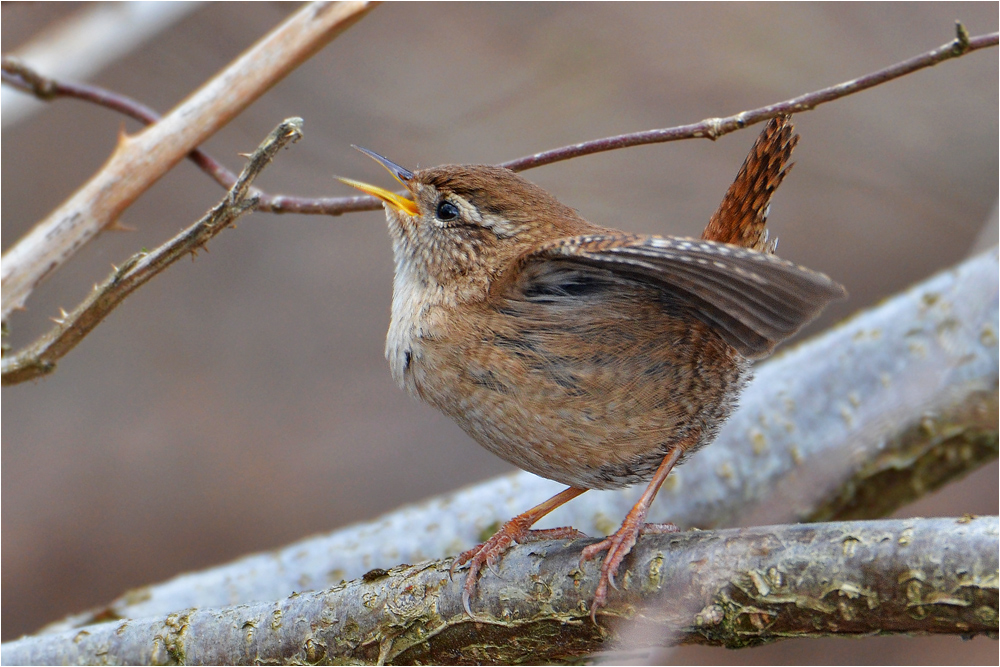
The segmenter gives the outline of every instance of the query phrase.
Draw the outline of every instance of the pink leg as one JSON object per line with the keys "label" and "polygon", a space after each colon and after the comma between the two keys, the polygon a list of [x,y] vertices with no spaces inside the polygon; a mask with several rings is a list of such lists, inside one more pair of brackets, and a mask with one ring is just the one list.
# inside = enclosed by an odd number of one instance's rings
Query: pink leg
{"label": "pink leg", "polygon": [[570,487],[550,499],[508,521],[486,542],[461,554],[453,561],[451,571],[466,563],[470,564],[463,591],[463,605],[469,616],[473,616],[470,606],[470,600],[476,586],[478,575],[484,564],[491,569],[496,561],[514,542],[521,543],[549,539],[559,539],[583,537],[583,533],[569,527],[540,530],[530,530],[531,526],[547,514],[586,491],[586,489]]}
{"label": "pink leg", "polygon": [[644,532],[657,533],[678,531],[677,527],[672,524],[644,524],[646,514],[658,491],[685,449],[677,445],[666,455],[640,499],[628,514],[619,529],[601,542],[587,546],[581,554],[581,565],[606,549],[608,552],[602,565],[597,589],[591,609],[591,617],[596,623],[596,610],[606,604],[609,585],[617,590],[614,578],[624,558],[634,545],[639,534]]}

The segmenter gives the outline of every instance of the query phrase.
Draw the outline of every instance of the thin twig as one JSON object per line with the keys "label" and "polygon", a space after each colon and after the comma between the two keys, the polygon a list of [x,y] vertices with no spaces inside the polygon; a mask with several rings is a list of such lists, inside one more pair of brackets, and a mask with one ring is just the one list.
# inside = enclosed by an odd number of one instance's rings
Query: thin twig
{"label": "thin twig", "polygon": [[[726,134],[775,117],[812,109],[821,104],[847,96],[973,51],[997,45],[1000,33],[992,33],[970,38],[962,23],[957,23],[955,39],[933,50],[862,77],[781,102],[722,118],[712,118],[688,125],[618,135],[558,148],[523,157],[499,164],[514,171],[522,171],[581,156],[628,147],[694,138],[716,139]],[[147,124],[155,122],[160,116],[146,106],[125,96],[95,86],[60,82],[45,78],[15,60],[5,58],[3,62],[3,82],[44,99],[68,97],[84,100],[115,110]],[[382,201],[370,196],[312,198],[257,192],[260,198],[259,210],[267,212],[336,215],[351,212],[381,209]],[[203,151],[196,149],[188,157],[225,188],[230,187],[236,176]]]}
{"label": "thin twig", "polygon": [[787,638],[905,633],[937,633],[970,636],[997,632],[997,517],[963,517],[760,527],[644,536],[634,547],[620,585],[594,625],[587,616],[597,579],[597,563],[578,564],[585,540],[518,545],[505,554],[496,571],[482,578],[474,601],[475,619],[463,613],[461,578],[449,581],[449,560],[370,571],[360,579],[325,590],[237,606],[180,610],[158,616],[109,622],[3,644],[3,658],[8,664],[291,664],[470,664],[561,663],[618,645],[630,648],[692,643],[742,648]]}
{"label": "thin twig", "polygon": [[693,138],[706,138],[714,140],[729,133],[778,116],[810,110],[821,104],[841,98],[979,49],[997,45],[1000,33],[991,33],[970,39],[962,23],[957,23],[955,39],[933,50],[865,76],[774,104],[743,112],[724,118],[709,118],[693,124],[664,129],[652,130],[615,136],[542,152],[501,164],[516,172],[572,158],[621,148]]}
{"label": "thin twig", "polygon": [[5,320],[13,310],[22,307],[35,286],[100,232],[114,225],[121,213],[181,159],[331,40],[363,17],[373,7],[370,2],[314,2],[304,5],[199,88],[159,121],[134,135],[120,135],[116,148],[105,165],[72,195],[4,253],[0,267],[0,319]]}
{"label": "thin twig", "polygon": [[[85,79],[102,70],[109,64],[122,58],[187,15],[200,9],[200,2],[165,3],[130,2],[113,3],[82,3],[80,9],[57,21],[16,47],[14,54],[52,76],[73,79]],[[0,104],[3,110],[1,121],[4,132],[43,107],[38,101],[3,89],[0,93]]]}
{"label": "thin twig", "polygon": [[251,155],[247,164],[224,199],[198,221],[153,251],[139,253],[130,258],[103,283],[95,288],[88,298],[70,314],[64,313],[53,330],[26,349],[13,356],[2,358],[2,385],[6,386],[30,380],[53,371],[57,361],[72,349],[130,294],[153,277],[189,253],[193,255],[213,237],[257,206],[257,197],[249,194],[251,183],[280,149],[302,137],[302,118],[289,118],[278,125]]}

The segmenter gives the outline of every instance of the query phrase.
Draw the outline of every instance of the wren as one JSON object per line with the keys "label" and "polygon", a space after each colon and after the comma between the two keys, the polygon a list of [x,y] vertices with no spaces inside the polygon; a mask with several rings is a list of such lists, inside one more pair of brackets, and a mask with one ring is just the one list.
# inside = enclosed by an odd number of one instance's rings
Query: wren
{"label": "wren", "polygon": [[582,561],[607,550],[590,615],[605,603],[619,567],[642,531],[677,530],[671,524],[644,524],[647,509],[672,468],[697,449],[712,442],[749,377],[751,364],[818,314],[825,304],[844,295],[843,288],[826,276],[775,257],[762,229],[768,200],[785,173],[784,163],[798,136],[789,140],[790,125],[783,119],[772,123],[772,138],[762,139],[763,165],[748,160],[712,222],[744,245],[701,239],[639,235],[593,225],[538,186],[507,169],[486,165],[445,165],[412,172],[367,149],[359,149],[384,166],[405,188],[406,196],[345,178],[340,180],[384,201],[395,264],[391,318],[385,349],[393,378],[402,388],[451,417],[481,446],[516,466],[570,487],[547,501],[510,520],[485,543],[457,557],[452,567],[470,564],[462,596],[467,613],[481,567],[490,565],[515,542],[583,536],[572,528],[529,530],[541,517],[589,489],[614,489],[648,481],[648,488],[615,534],[583,550]]}

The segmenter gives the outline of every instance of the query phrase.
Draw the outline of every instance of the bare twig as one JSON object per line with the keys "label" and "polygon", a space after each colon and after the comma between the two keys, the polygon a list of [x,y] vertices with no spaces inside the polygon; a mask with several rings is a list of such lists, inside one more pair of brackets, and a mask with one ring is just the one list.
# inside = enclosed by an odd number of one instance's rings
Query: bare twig
{"label": "bare twig", "polygon": [[[820,104],[847,96],[973,51],[998,45],[998,32],[970,38],[963,25],[958,22],[956,39],[926,53],[856,79],[781,102],[727,117],[706,119],[694,124],[625,134],[562,147],[501,163],[514,171],[522,171],[581,156],[628,147],[693,138],[717,138],[750,125],[794,112],[810,110]],[[93,86],[55,81],[42,76],[19,63],[5,59],[3,65],[3,82],[45,99],[56,97],[70,97],[92,102],[120,112],[144,123],[156,122],[158,115],[146,106],[125,96]],[[260,199],[259,210],[268,212],[337,215],[345,213],[381,209],[382,201],[370,196],[311,198],[258,192]],[[194,150],[188,156],[223,187],[230,187],[236,177],[216,160],[199,150]]]}
{"label": "bare twig", "polygon": [[496,574],[482,578],[474,602],[475,620],[463,613],[461,577],[450,582],[448,560],[368,572],[363,578],[322,591],[288,596],[278,601],[223,608],[179,611],[158,617],[110,622],[55,634],[27,638],[2,645],[5,664],[258,664],[262,663],[357,664],[497,664],[562,662],[621,643],[633,648],[690,643],[743,647],[794,637],[841,636],[899,633],[997,634],[998,521],[996,516],[779,526],[645,536],[634,547],[621,588],[598,615],[599,627],[587,618],[598,564],[578,565],[585,539],[566,547],[558,541],[517,546],[506,553]]}
{"label": "bare twig", "polygon": [[183,157],[334,37],[361,18],[372,6],[366,2],[308,3],[179,105],[160,121],[133,136],[123,135],[110,159],[85,185],[4,254],[0,274],[2,285],[0,315],[4,321],[13,309],[21,307],[36,284],[100,231],[113,225],[120,213]]}
{"label": "bare twig", "polygon": [[[24,92],[28,92],[43,100],[50,100],[62,97],[84,100],[118,112],[140,122],[144,125],[150,125],[160,120],[161,116],[151,108],[124,95],[94,85],[64,82],[44,76],[17,58],[3,56],[0,74],[3,82]],[[237,175],[230,171],[218,161],[200,149],[195,147],[187,156],[217,182],[227,189],[231,188],[237,179]],[[260,195],[255,188],[254,193]]]}
{"label": "bare twig", "polygon": [[[650,520],[702,527],[772,524],[831,517],[873,518],[889,512],[918,493],[927,492],[997,457],[997,252],[995,248],[931,278],[791,350],[784,351],[755,369],[756,379],[742,394],[740,406],[712,444],[672,474],[650,512]],[[321,589],[360,576],[371,568],[442,558],[475,545],[516,512],[563,489],[558,483],[520,472],[446,494],[325,535],[310,537],[272,552],[261,553],[129,592],[108,605],[50,626],[48,632],[86,625],[100,618],[132,618],[162,615],[188,607],[213,607],[278,599],[293,591]],[[612,492],[590,492],[554,512],[548,525],[571,525],[591,534],[612,532],[636,500],[637,489]]]}
{"label": "bare twig", "polygon": [[201,219],[155,250],[136,254],[128,260],[103,283],[95,288],[89,297],[70,314],[63,314],[54,329],[31,346],[15,355],[2,358],[2,384],[6,386],[32,379],[53,371],[58,360],[67,353],[129,295],[153,277],[184,256],[195,253],[217,234],[234,223],[238,218],[256,207],[257,198],[248,194],[252,182],[280,149],[301,137],[302,118],[290,118],[279,124],[255,151],[225,198]]}
{"label": "bare twig", "polygon": [[775,117],[810,110],[822,104],[880,85],[889,81],[979,49],[997,45],[1000,32],[970,38],[964,27],[959,22],[956,26],[957,38],[937,48],[902,62],[858,78],[781,102],[721,118],[709,118],[694,124],[620,135],[541,152],[533,155],[506,162],[501,165],[516,171],[524,170],[579,156],[634,146],[693,138],[706,138],[714,140],[729,133]]}
{"label": "bare twig", "polygon": [[[161,116],[149,107],[124,95],[93,85],[78,83],[62,82],[42,75],[17,58],[5,56],[2,59],[2,81],[20,90],[33,94],[40,99],[49,100],[64,97],[86,101],[111,109],[136,120],[145,125],[150,125],[160,120]],[[237,176],[218,161],[197,147],[189,153],[188,157],[219,184],[228,189],[235,183]],[[255,194],[261,195],[255,187]]]}
{"label": "bare twig", "polygon": [[[50,75],[75,79],[84,79],[132,51],[144,42],[200,7],[198,2],[170,3],[126,3],[88,3],[62,20],[48,27],[16,50],[15,55]],[[0,94],[0,104],[3,110],[2,126],[6,130],[42,106],[36,100],[4,89]]]}

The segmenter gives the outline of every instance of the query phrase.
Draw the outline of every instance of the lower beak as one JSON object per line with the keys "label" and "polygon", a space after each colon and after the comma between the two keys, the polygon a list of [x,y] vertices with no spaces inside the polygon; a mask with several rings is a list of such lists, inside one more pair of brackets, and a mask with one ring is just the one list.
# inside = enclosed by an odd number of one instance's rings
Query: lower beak
{"label": "lower beak", "polygon": [[[374,196],[391,205],[395,208],[412,216],[417,216],[418,208],[415,202],[405,197],[376,186],[368,184],[351,179],[339,178],[341,182]],[[408,188],[407,184],[413,177],[413,173],[382,156],[369,150],[356,146],[352,146],[375,160],[391,173],[398,182]]]}
{"label": "lower beak", "polygon": [[361,191],[374,196],[393,206],[395,208],[406,213],[411,216],[416,216],[418,212],[418,208],[415,202],[400,195],[377,186],[372,185],[351,179],[338,177],[338,180]]}

